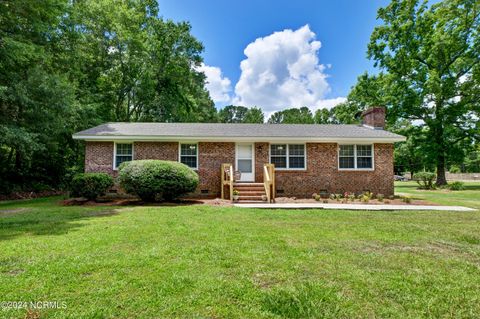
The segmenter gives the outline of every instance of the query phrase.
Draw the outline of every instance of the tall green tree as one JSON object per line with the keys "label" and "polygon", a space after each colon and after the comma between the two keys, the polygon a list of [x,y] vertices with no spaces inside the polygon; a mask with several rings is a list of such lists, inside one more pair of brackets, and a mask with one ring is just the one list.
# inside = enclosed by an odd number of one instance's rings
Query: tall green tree
{"label": "tall green tree", "polygon": [[61,181],[72,172],[81,169],[83,146],[70,138],[73,132],[106,121],[173,121],[207,122],[217,121],[217,112],[205,86],[205,75],[197,70],[202,60],[203,45],[190,34],[191,28],[187,22],[176,23],[159,18],[158,3],[154,0],[137,0],[123,1],[111,0],[79,1],[57,0],[33,1],[20,0],[16,1],[0,1],[0,192],[8,192],[19,186],[31,187],[35,182],[48,184],[58,187]]}
{"label": "tall green tree", "polygon": [[461,149],[463,140],[479,139],[478,120],[480,113],[480,28],[480,2],[476,0],[446,0],[430,5],[428,1],[408,0],[393,0],[388,6],[378,11],[378,17],[384,23],[374,29],[368,48],[368,55],[383,72],[381,85],[377,92],[387,92],[382,95],[382,102],[389,106],[389,111],[401,119],[415,120],[417,125],[424,128],[428,143],[423,145],[423,150],[435,164],[437,172],[437,184],[441,185],[446,184],[445,172],[447,158]]}
{"label": "tall green tree", "polygon": [[332,122],[332,113],[329,109],[323,108],[316,110],[316,111],[314,115],[314,122],[317,124],[331,124]]}
{"label": "tall green tree", "polygon": [[362,108],[359,104],[353,101],[348,100],[335,106],[329,110],[324,108],[316,111],[314,116],[314,120],[316,124],[355,124],[361,122],[360,115]]}
{"label": "tall green tree", "polygon": [[68,118],[70,110],[74,103],[74,92],[65,76],[57,72],[55,67],[52,40],[56,35],[56,30],[67,5],[67,1],[55,0],[47,1],[0,1],[0,192],[11,189],[14,185],[46,179],[52,182],[59,182],[55,177],[62,173],[63,167],[64,137],[68,130],[65,126],[65,118]]}
{"label": "tall green tree", "polygon": [[104,120],[121,121],[214,121],[216,111],[205,87],[205,75],[195,69],[202,61],[203,45],[190,34],[191,28],[188,22],[176,23],[159,18],[158,3],[153,0],[120,1],[112,0],[86,0],[72,2],[70,14],[66,15],[62,25],[66,36],[63,44],[76,53],[65,56],[64,66],[69,65],[72,79],[79,82],[78,93],[84,103],[96,105]]}
{"label": "tall green tree", "polygon": [[313,124],[314,120],[313,115],[311,111],[308,107],[303,107],[299,108],[293,108],[287,109],[273,113],[269,118],[268,123],[277,124]]}
{"label": "tall green tree", "polygon": [[259,124],[264,123],[265,119],[265,116],[262,110],[258,107],[253,107],[249,108],[244,118],[243,124],[244,123],[254,123]]}
{"label": "tall green tree", "polygon": [[263,112],[260,108],[256,107],[249,108],[242,106],[229,105],[225,107],[218,112],[218,117],[220,122],[225,123],[264,123],[264,116]]}

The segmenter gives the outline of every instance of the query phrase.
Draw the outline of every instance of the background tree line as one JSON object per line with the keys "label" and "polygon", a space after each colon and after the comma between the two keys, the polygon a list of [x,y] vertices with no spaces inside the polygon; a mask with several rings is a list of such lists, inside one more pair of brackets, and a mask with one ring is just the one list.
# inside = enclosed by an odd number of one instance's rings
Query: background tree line
{"label": "background tree line", "polygon": [[382,22],[372,33],[367,53],[379,69],[378,74],[362,74],[349,94],[346,102],[332,108],[312,111],[307,107],[283,109],[267,117],[260,107],[227,106],[217,111],[205,87],[205,75],[197,70],[202,61],[203,45],[190,34],[191,26],[186,22],[176,23],[160,18],[156,0],[88,0],[80,1],[54,0],[36,1],[0,1],[0,193],[23,188],[34,189],[47,185],[58,187],[74,173],[83,169],[83,145],[71,139],[71,133],[109,121],[139,121],[184,122],[343,124],[359,123],[358,113],[372,105],[387,106],[387,128],[409,137],[407,142],[397,145],[395,153],[395,166],[402,171],[436,170],[440,184],[445,182],[445,170],[451,168],[464,171],[478,171],[480,163],[479,137],[480,133],[480,3],[476,0],[444,0],[430,5],[427,1],[411,0],[394,0],[386,7],[379,10],[378,17]]}

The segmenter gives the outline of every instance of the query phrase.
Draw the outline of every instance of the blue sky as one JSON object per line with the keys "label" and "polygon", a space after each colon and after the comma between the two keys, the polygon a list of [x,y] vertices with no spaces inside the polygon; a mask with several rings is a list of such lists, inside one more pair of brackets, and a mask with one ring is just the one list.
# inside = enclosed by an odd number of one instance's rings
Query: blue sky
{"label": "blue sky", "polygon": [[[359,75],[366,71],[373,71],[373,63],[366,58],[366,50],[370,35],[375,25],[379,23],[376,19],[377,8],[387,5],[388,1],[378,0],[286,1],[282,0],[272,1],[227,1],[159,0],[160,12],[163,18],[178,21],[190,21],[193,35],[204,44],[205,72],[210,83],[207,87],[218,107],[232,103],[250,106],[257,105],[269,112],[288,107],[308,106],[314,108],[332,106],[346,96]],[[243,52],[250,45],[247,57]],[[241,69],[240,62],[248,59]]]}

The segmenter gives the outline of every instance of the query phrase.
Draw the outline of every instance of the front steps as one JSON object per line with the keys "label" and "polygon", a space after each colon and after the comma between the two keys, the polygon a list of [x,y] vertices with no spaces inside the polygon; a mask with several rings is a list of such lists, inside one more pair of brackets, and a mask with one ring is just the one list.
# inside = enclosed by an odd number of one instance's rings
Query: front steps
{"label": "front steps", "polygon": [[243,182],[235,182],[233,188],[239,191],[239,197],[238,202],[245,203],[264,203],[267,202],[263,200],[263,196],[266,196],[265,188],[263,183]]}

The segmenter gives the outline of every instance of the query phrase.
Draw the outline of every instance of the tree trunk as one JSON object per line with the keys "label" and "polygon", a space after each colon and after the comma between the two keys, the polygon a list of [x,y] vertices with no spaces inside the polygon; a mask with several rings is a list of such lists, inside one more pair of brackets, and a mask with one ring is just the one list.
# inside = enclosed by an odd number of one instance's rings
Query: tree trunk
{"label": "tree trunk", "polygon": [[445,158],[444,154],[439,154],[437,158],[437,178],[436,183],[438,186],[442,186],[447,184],[447,182],[445,174]]}

